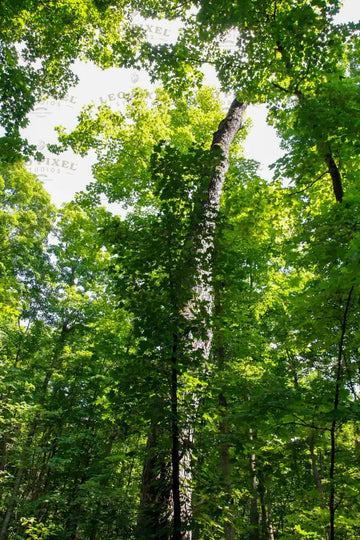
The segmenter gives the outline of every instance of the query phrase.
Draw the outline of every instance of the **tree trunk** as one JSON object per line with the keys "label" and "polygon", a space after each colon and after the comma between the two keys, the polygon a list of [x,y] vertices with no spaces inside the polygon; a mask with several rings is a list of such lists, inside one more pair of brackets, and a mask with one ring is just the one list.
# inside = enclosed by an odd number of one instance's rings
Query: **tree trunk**
{"label": "tree trunk", "polygon": [[[227,115],[221,122],[213,137],[210,154],[217,162],[202,201],[201,212],[197,219],[193,235],[194,285],[190,301],[185,305],[181,312],[186,321],[196,321],[199,331],[194,334],[189,332],[181,341],[182,355],[184,351],[190,361],[188,366],[204,364],[209,358],[213,335],[210,320],[213,308],[212,279],[212,261],[216,224],[224,180],[229,167],[229,155],[230,147],[237,133],[243,126],[243,118],[246,106],[235,99],[231,105]],[[178,370],[172,359],[171,401],[172,423],[172,474],[173,540],[192,540],[192,533],[190,527],[192,516],[191,485],[192,480],[190,448],[193,444],[194,432],[190,415],[182,423],[180,428],[178,421]],[[147,456],[144,464],[137,532],[137,538],[167,538],[166,510],[169,505],[170,491],[168,481],[165,474],[162,487],[159,483],[163,468],[167,466],[164,456],[158,456],[156,448],[160,437],[159,426],[152,425],[147,444]],[[194,396],[192,400],[192,410],[197,411],[198,399]],[[195,363],[195,357],[202,359]],[[151,514],[151,508],[157,509]]]}
{"label": "tree trunk", "polygon": [[[230,516],[223,516],[231,520],[231,501],[232,497],[231,478],[231,470],[229,444],[227,438],[228,434],[227,411],[227,401],[224,395],[220,394],[219,399],[219,403],[220,413],[222,417],[219,428],[221,438],[220,445],[220,467],[223,478],[224,491],[227,499],[226,504],[230,509]],[[224,526],[224,540],[235,540],[235,530],[231,521],[225,521]]]}
{"label": "tree trunk", "polygon": [[[329,540],[335,540],[335,513],[336,509],[335,502],[335,468],[336,446],[336,419],[334,415],[330,432],[331,442],[330,467],[330,471],[329,475],[330,483],[329,509],[330,517]],[[354,286],[351,286],[347,299],[342,321],[340,340],[338,350],[338,355],[336,373],[335,391],[333,411],[336,413],[339,403],[339,397],[341,378],[342,363],[344,343],[345,334],[346,330],[347,318]]]}
{"label": "tree trunk", "polygon": [[312,470],[316,488],[321,498],[323,495],[323,488],[321,479],[317,466],[316,460],[316,456],[314,450],[314,434],[313,432],[309,438],[309,443],[311,459]]}
{"label": "tree trunk", "polygon": [[[258,481],[256,469],[256,457],[254,453],[251,453],[249,457],[250,457],[250,467],[252,479],[252,485],[250,505],[250,540],[261,540],[260,531],[260,516],[258,508],[258,500],[257,496],[258,492]],[[250,428],[249,435],[250,441],[253,441],[253,432]]]}
{"label": "tree trunk", "polygon": [[163,429],[158,422],[153,421],[150,428],[150,433],[148,437],[142,479],[140,499],[140,503],[137,526],[136,538],[143,540],[155,539],[164,540],[168,540],[169,536],[169,528],[168,523],[169,519],[168,510],[170,502],[171,486],[168,471],[169,467],[161,441]]}
{"label": "tree trunk", "polygon": [[[223,490],[225,495],[225,506],[228,510],[224,511],[224,540],[235,540],[235,530],[232,521],[232,497],[231,474],[230,447],[228,437],[227,400],[224,388],[219,395],[219,410],[220,416],[219,429],[220,435],[219,454],[220,468],[222,475]],[[215,341],[216,343],[214,348],[215,362],[218,368],[222,371],[226,369],[227,360],[225,356],[223,337],[221,326],[216,322],[220,319],[222,312],[222,307],[220,299],[220,292],[217,290],[214,295],[215,297],[215,312],[216,316],[215,335]]]}
{"label": "tree trunk", "polygon": [[178,376],[177,353],[177,345],[178,339],[177,335],[173,335],[173,348],[171,366],[171,416],[172,438],[172,449],[171,453],[172,469],[172,488],[173,510],[173,540],[181,540],[181,509],[180,486],[180,449],[178,407]]}
{"label": "tree trunk", "polygon": [[340,171],[330,151],[325,156],[325,160],[327,165],[328,171],[331,177],[333,186],[333,190],[335,195],[336,201],[341,203],[344,195],[341,178]]}
{"label": "tree trunk", "polygon": [[[190,370],[195,356],[200,366],[208,363],[213,337],[213,331],[211,322],[214,301],[212,281],[213,258],[216,223],[220,207],[220,201],[226,174],[229,168],[229,155],[231,145],[237,133],[243,126],[243,119],[247,104],[239,102],[235,99],[232,103],[226,116],[220,123],[218,129],[214,134],[211,149],[211,154],[217,157],[217,163],[202,202],[201,213],[197,222],[196,233],[194,239],[194,259],[195,263],[194,276],[194,285],[191,299],[184,308],[182,312],[187,321],[196,321],[198,330],[197,335],[191,332],[187,336],[187,354],[190,360],[189,364]],[[191,495],[190,491],[192,478],[191,463],[188,451],[183,452],[180,483],[184,494],[182,505],[182,523],[189,525],[192,518]],[[187,446],[193,446],[194,432],[193,427],[190,426]],[[185,531],[182,536],[182,540],[192,540],[192,531]],[[194,396],[192,409],[196,410],[198,406],[198,399]]]}
{"label": "tree trunk", "polygon": [[268,502],[267,508],[268,510],[268,539],[270,540],[274,540],[274,533],[272,521],[272,511],[271,498]]}

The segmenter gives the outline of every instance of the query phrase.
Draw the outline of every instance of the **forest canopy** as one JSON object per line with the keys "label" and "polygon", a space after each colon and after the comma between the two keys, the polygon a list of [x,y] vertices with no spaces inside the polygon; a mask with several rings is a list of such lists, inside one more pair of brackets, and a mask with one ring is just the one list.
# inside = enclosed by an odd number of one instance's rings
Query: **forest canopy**
{"label": "forest canopy", "polygon": [[[199,0],[185,3],[151,0],[3,0],[0,4],[0,124],[0,367],[0,540],[50,539],[93,540],[195,540],[360,539],[359,321],[360,317],[359,136],[360,23],[336,24],[339,0]],[[83,157],[94,150],[97,158],[86,190],[56,209],[41,182],[24,167],[29,155],[41,159],[38,149],[22,136],[35,104],[48,97],[61,98],[78,82],[73,65],[80,59],[101,67],[146,69],[158,87],[154,94],[138,87],[128,95],[124,111],[86,105],[71,132],[59,127],[57,144],[49,146],[55,154],[70,148]],[[262,179],[257,162],[244,158],[243,146],[248,131],[247,106],[260,103],[267,106],[268,120],[281,139],[284,155],[274,164],[272,181]],[[181,30],[175,43],[151,44],[137,16],[147,19],[181,20]],[[226,111],[219,91],[202,85],[204,63],[216,69],[220,89],[233,97]],[[100,205],[104,197],[127,208],[122,218]],[[226,48],[222,44],[229,30],[237,33],[236,47]]]}

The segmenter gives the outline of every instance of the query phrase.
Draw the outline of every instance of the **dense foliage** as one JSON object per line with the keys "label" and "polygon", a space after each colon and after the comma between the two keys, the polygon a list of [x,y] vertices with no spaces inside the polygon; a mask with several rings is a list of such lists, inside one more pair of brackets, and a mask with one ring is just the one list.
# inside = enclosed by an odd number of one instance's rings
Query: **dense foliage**
{"label": "dense foliage", "polygon": [[[239,2],[194,1],[185,5],[152,1],[123,3],[104,0],[23,2],[0,2],[2,62],[0,76],[2,126],[0,180],[0,483],[0,540],[71,539],[274,540],[278,538],[360,539],[359,325],[360,319],[359,142],[358,138],[359,68],[358,26],[354,24],[336,26],[332,20],[339,7],[337,0],[246,0]],[[116,65],[144,66],[163,84],[153,99],[141,88],[129,95],[126,112],[115,112],[105,106],[84,108],[72,133],[59,129],[57,152],[69,147],[82,155],[94,149],[98,157],[87,190],[61,209],[55,209],[41,184],[23,167],[20,157],[35,151],[20,135],[33,104],[48,95],[61,96],[74,81],[71,65],[85,57],[104,68]],[[271,122],[282,139],[284,155],[274,166],[273,182],[264,182],[254,161],[244,159],[241,147],[248,127],[240,119],[230,138],[231,113],[245,111],[245,103],[266,102]],[[175,44],[153,46],[130,20],[136,11],[147,17],[183,18],[184,28]],[[223,90],[232,91],[237,98],[226,115],[216,91],[198,86],[204,61],[215,65]],[[100,205],[102,195],[127,207],[126,217],[115,216]],[[232,28],[238,31],[238,49],[229,51],[222,46],[223,35]]]}

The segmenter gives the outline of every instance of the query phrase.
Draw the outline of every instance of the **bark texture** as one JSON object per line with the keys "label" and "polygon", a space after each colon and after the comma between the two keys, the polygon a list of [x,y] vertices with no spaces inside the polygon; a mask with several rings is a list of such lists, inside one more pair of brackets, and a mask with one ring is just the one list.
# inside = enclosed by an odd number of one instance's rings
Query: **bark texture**
{"label": "bark texture", "polygon": [[[194,240],[195,250],[195,285],[193,291],[193,297],[183,311],[186,318],[192,320],[204,309],[207,314],[211,315],[213,310],[212,273],[212,259],[216,226],[223,186],[226,174],[229,168],[229,154],[231,145],[237,133],[244,125],[244,115],[247,105],[234,99],[226,116],[220,123],[218,129],[214,134],[210,152],[218,156],[218,162],[203,198],[201,215],[198,223],[196,235]],[[201,350],[202,354],[205,359],[209,358],[212,341],[212,329],[208,328],[205,336],[201,339],[191,338],[190,348],[194,351]]]}
{"label": "bark texture", "polygon": [[[229,168],[229,157],[230,149],[236,135],[244,124],[244,115],[247,105],[235,99],[232,103],[226,116],[219,124],[218,130],[214,133],[211,148],[211,153],[216,159],[215,169],[203,197],[200,217],[194,237],[194,258],[195,262],[193,295],[191,299],[183,310],[184,317],[189,321],[197,320],[198,334],[189,333],[187,337],[187,353],[191,363],[192,359],[196,357],[199,364],[205,365],[209,359],[213,338],[213,332],[211,321],[214,304],[214,298],[212,284],[212,264],[217,217],[219,213],[221,197],[226,174]],[[181,537],[184,540],[193,540],[192,532],[188,529],[192,518],[191,487],[192,478],[191,461],[188,451],[183,451],[183,457],[181,462],[180,479],[183,494],[181,523],[185,525],[185,529]],[[194,432],[189,421],[190,428],[183,439],[183,448],[190,448],[193,444]],[[192,405],[193,411],[197,410],[198,404],[196,396],[194,396]]]}
{"label": "bark texture", "polygon": [[325,156],[325,160],[327,165],[328,171],[331,177],[333,186],[333,190],[335,195],[336,201],[341,203],[344,195],[341,178],[340,172],[338,167],[330,151]]}
{"label": "bark texture", "polygon": [[[137,538],[166,538],[166,510],[171,504],[173,521],[172,540],[195,540],[191,530],[192,512],[191,487],[192,482],[191,459],[191,449],[194,437],[193,418],[198,405],[198,397],[191,396],[191,413],[178,410],[178,383],[177,354],[186,355],[190,370],[203,366],[209,358],[213,335],[210,320],[213,310],[212,273],[212,260],[217,219],[225,176],[229,168],[229,156],[230,148],[235,136],[243,126],[243,120],[246,104],[240,102],[235,99],[225,117],[214,134],[210,152],[215,162],[214,170],[207,187],[203,192],[201,211],[197,217],[193,233],[193,258],[194,264],[193,281],[194,285],[190,295],[190,299],[180,312],[186,321],[195,323],[196,330],[182,335],[181,341],[173,352],[171,385],[172,421],[172,449],[171,454],[172,470],[170,490],[167,475],[163,468],[166,464],[163,456],[159,457],[156,448],[161,437],[156,426],[152,426],[148,440],[143,475]],[[181,423],[177,420],[180,412]]]}

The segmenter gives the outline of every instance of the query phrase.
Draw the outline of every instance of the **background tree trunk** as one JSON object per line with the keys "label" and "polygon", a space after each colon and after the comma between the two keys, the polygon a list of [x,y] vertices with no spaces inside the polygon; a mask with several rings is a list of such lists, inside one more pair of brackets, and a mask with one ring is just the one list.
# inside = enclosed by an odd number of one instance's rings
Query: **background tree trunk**
{"label": "background tree trunk", "polygon": [[[330,517],[329,540],[335,540],[335,513],[336,509],[335,500],[335,469],[336,447],[336,431],[337,423],[335,417],[332,422],[330,433],[331,441],[330,464],[330,485],[329,508]],[[347,318],[354,286],[351,286],[350,290],[347,298],[341,325],[341,332],[338,350],[338,354],[336,370],[335,390],[333,410],[335,414],[339,405],[339,398],[341,378],[344,343],[347,322]]]}

